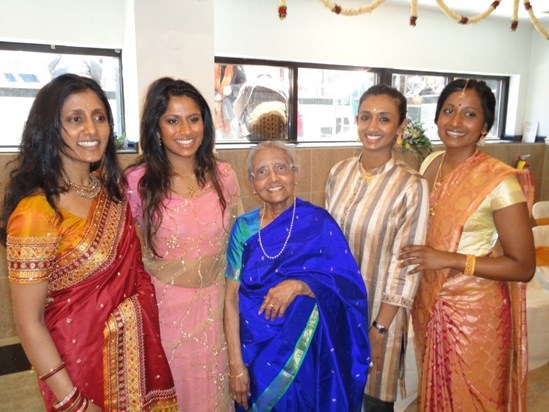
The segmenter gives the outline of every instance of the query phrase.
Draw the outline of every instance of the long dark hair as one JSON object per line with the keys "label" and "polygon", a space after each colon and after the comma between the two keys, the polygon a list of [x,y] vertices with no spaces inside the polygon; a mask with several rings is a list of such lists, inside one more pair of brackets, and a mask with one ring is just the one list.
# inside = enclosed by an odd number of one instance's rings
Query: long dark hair
{"label": "long dark hair", "polygon": [[10,174],[10,179],[5,189],[4,200],[0,214],[0,243],[6,244],[8,220],[19,202],[27,196],[38,193],[43,193],[51,207],[60,215],[58,207],[59,195],[67,190],[61,178],[64,173],[61,155],[66,152],[68,147],[61,137],[61,111],[66,100],[70,95],[90,90],[95,93],[104,105],[108,119],[110,134],[105,153],[101,161],[91,164],[91,172],[100,169],[101,179],[110,198],[120,202],[123,198],[123,192],[120,186],[125,180],[117,159],[113,128],[113,116],[107,97],[101,88],[94,80],[73,74],[64,74],[52,80],[39,91],[33,103],[23,131],[19,156],[13,161],[17,164]]}
{"label": "long dark hair", "polygon": [[165,77],[157,80],[149,87],[143,110],[140,128],[140,143],[143,153],[142,157],[131,167],[145,163],[145,171],[139,183],[139,192],[143,202],[143,210],[144,234],[147,245],[155,255],[157,255],[154,243],[154,238],[162,219],[162,203],[169,191],[171,186],[172,169],[165,151],[159,140],[159,122],[162,115],[166,112],[171,97],[189,97],[199,106],[204,127],[204,133],[202,142],[195,155],[195,175],[200,186],[204,188],[209,178],[218,196],[222,213],[226,211],[227,201],[223,193],[221,181],[216,165],[216,158],[214,154],[215,132],[211,111],[206,101],[200,92],[191,84],[185,81]]}
{"label": "long dark hair", "polygon": [[469,89],[475,90],[480,98],[486,125],[486,133],[490,130],[493,125],[495,118],[495,110],[496,102],[495,97],[490,87],[486,83],[486,82],[473,79],[457,79],[447,84],[441,93],[437,102],[435,117],[435,123],[437,122],[443,106],[446,100],[452,93]]}

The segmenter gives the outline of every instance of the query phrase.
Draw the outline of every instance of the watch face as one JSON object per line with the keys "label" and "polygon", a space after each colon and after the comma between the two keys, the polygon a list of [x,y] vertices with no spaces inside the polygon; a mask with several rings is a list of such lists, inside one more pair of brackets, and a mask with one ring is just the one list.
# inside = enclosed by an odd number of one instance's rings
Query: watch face
{"label": "watch face", "polygon": [[380,334],[385,334],[387,332],[387,328],[384,327],[380,325],[376,322],[374,320],[373,325]]}

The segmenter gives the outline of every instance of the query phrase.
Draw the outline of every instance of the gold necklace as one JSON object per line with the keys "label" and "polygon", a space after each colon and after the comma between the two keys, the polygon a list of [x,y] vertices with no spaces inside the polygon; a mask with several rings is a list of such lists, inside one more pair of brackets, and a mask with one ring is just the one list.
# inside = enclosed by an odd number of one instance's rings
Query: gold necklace
{"label": "gold necklace", "polygon": [[369,186],[371,182],[372,182],[372,180],[382,172],[385,166],[385,164],[379,167],[368,170],[361,164],[362,170],[361,169],[363,180],[364,178]]}
{"label": "gold necklace", "polygon": [[73,191],[79,196],[84,198],[91,199],[95,198],[100,191],[101,187],[99,179],[95,175],[90,173],[89,178],[90,182],[87,186],[74,183],[67,179],[65,179],[65,183],[68,185],[69,191]]}
{"label": "gold necklace", "polygon": [[261,230],[263,219],[265,214],[266,204],[263,205],[262,212],[260,218],[260,227],[258,233],[258,238],[259,244],[264,256],[268,259],[273,260],[277,258],[282,254],[286,247],[291,235],[295,218],[296,210],[296,198],[294,198],[292,215],[289,229],[288,234],[280,251],[276,255],[272,256],[267,254],[263,245],[261,234]]}
{"label": "gold necklace", "polygon": [[185,175],[175,170],[173,172],[177,175],[181,177],[185,190],[184,196],[189,198],[192,199],[196,199],[198,196],[199,189],[195,188],[194,180],[191,176]]}
{"label": "gold necklace", "polygon": [[442,158],[438,168],[437,173],[435,177],[435,180],[433,184],[433,190],[440,188],[441,184],[441,173],[445,158],[445,152],[442,156]]}

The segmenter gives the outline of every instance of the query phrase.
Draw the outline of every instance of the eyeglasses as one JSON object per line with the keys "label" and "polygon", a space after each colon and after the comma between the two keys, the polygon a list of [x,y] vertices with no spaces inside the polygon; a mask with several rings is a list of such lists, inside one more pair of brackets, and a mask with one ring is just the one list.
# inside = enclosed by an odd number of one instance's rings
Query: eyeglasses
{"label": "eyeglasses", "polygon": [[265,166],[257,169],[252,173],[250,175],[251,178],[258,181],[264,180],[270,175],[272,170],[277,176],[284,176],[289,175],[293,171],[295,167],[294,165],[290,165],[286,163],[277,163],[272,166],[273,167]]}

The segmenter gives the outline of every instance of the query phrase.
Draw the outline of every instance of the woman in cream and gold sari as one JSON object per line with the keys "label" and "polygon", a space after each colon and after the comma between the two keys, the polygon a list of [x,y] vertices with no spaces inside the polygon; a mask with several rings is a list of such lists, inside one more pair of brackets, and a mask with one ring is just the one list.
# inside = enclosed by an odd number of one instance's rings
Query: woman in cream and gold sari
{"label": "woman in cream and gold sari", "polygon": [[525,283],[534,275],[535,259],[528,204],[532,198],[532,186],[528,176],[477,150],[477,142],[487,134],[494,121],[495,98],[489,87],[480,80],[456,80],[446,86],[438,101],[435,120],[446,151],[434,153],[426,159],[420,170],[431,185],[429,232],[426,246],[410,246],[402,249],[401,258],[404,264],[418,265],[411,273],[423,272],[412,313],[420,375],[419,410],[440,411],[461,410],[526,411],[527,342],[526,337]]}

